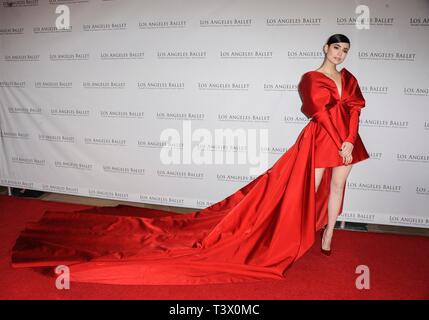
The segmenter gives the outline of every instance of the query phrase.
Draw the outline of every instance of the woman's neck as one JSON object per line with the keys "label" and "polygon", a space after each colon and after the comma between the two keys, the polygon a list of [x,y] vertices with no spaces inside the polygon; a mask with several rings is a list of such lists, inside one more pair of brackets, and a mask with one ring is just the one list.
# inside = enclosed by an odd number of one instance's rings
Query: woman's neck
{"label": "woman's neck", "polygon": [[335,75],[339,73],[340,72],[336,69],[336,65],[332,64],[322,64],[317,70],[326,74],[331,75]]}

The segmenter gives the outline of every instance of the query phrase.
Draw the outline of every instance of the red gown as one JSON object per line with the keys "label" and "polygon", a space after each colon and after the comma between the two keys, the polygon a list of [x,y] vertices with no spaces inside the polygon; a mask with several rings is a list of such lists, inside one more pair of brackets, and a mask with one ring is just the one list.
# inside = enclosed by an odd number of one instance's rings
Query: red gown
{"label": "red gown", "polygon": [[[344,139],[355,143],[353,154],[353,164],[369,157],[358,134],[358,119],[365,102],[355,77],[345,69],[341,69],[343,87],[341,100],[334,81],[315,70],[303,74],[298,87],[302,102],[302,112],[312,120],[303,128],[296,141],[270,168],[246,185],[224,199],[202,210],[185,214],[121,205],[114,207],[97,207],[72,213],[47,211],[38,222],[28,223],[18,238],[12,251],[12,267],[32,267],[54,277],[54,267],[61,264],[70,266],[70,281],[115,284],[204,284],[252,281],[267,279],[283,279],[288,268],[314,244],[316,232],[327,224],[327,207],[332,166],[343,165],[337,150]],[[318,165],[327,167],[318,189],[315,193],[315,169]]]}

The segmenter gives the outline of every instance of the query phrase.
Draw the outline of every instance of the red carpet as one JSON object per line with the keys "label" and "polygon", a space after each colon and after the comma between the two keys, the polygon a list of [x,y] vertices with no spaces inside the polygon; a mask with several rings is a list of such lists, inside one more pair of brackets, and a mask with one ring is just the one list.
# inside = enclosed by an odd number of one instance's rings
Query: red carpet
{"label": "red carpet", "polygon": [[[186,299],[399,299],[429,299],[429,237],[392,235],[335,230],[332,247],[334,253],[329,257],[322,256],[319,249],[320,240],[288,270],[287,279],[280,281],[263,281],[251,283],[191,286],[127,286],[72,283],[70,290],[56,290],[53,280],[30,269],[14,269],[10,267],[10,258],[11,250],[19,233],[25,226],[26,222],[39,220],[45,210],[52,209],[63,211],[70,211],[91,208],[86,206],[4,196],[0,196],[0,239],[1,243],[0,282],[0,299],[171,299],[175,300]],[[370,289],[356,290],[355,282],[358,275],[355,270],[358,265],[367,265],[370,271]]]}

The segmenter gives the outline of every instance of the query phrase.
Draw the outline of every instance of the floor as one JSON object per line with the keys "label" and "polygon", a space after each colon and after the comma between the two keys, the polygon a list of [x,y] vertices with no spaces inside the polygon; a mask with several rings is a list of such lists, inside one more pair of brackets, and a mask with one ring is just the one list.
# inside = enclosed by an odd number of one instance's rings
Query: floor
{"label": "floor", "polygon": [[[213,284],[201,286],[197,285],[124,285],[97,283],[72,283],[69,290],[59,290],[56,285],[57,279],[47,279],[45,275],[30,268],[13,268],[10,263],[11,251],[18,236],[28,221],[37,221],[47,207],[61,211],[65,203],[70,203],[94,206],[115,206],[119,204],[187,213],[196,209],[170,207],[148,204],[118,201],[51,193],[45,193],[35,202],[13,197],[8,201],[4,201],[8,193],[7,188],[0,188],[0,196],[3,200],[0,204],[1,215],[0,228],[1,241],[0,252],[0,300],[19,299],[37,300],[41,299],[66,300],[74,299],[97,300],[217,300],[285,300],[298,299],[345,300],[390,299],[399,300],[420,299],[429,300],[429,260],[425,254],[429,249],[429,229],[346,223],[344,230],[339,225],[335,235],[336,239],[334,254],[328,258],[320,253],[320,240],[287,271],[288,276],[283,279],[240,283]],[[364,290],[357,285],[362,276],[357,268],[365,267],[368,287]],[[46,205],[40,205],[39,199],[49,201]],[[371,274],[371,285],[369,286],[369,270]]]}
{"label": "floor", "polygon": [[[87,197],[47,192],[37,199],[41,199],[39,200],[54,201],[68,203],[73,203],[98,206],[115,206],[119,204],[123,204],[133,206],[151,208],[182,213],[186,213],[198,210],[194,208],[188,208],[159,205],[122,201],[88,197]],[[412,235],[429,236],[429,229],[425,228],[409,227],[372,224],[360,224],[359,229],[369,232],[397,234]],[[0,186],[0,195],[7,195],[8,191],[6,187]],[[353,229],[356,224],[346,223],[343,229]],[[338,222],[336,227],[340,227],[340,222]]]}

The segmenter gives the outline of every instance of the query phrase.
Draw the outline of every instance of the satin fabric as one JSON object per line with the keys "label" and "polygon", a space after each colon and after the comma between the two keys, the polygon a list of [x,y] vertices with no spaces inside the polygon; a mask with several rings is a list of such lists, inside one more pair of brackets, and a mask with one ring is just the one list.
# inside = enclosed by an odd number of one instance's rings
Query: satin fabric
{"label": "satin fabric", "polygon": [[[292,264],[310,249],[314,242],[316,232],[327,224],[327,209],[332,168],[327,168],[316,194],[315,189],[315,165],[316,143],[323,127],[316,121],[309,121],[299,135],[296,141],[272,166],[255,179],[226,198],[204,209],[185,214],[120,205],[116,207],[97,207],[75,213],[47,211],[38,222],[28,224],[17,240],[12,251],[12,267],[32,267],[54,277],[54,267],[63,264],[70,268],[71,281],[96,283],[137,285],[146,284],[203,284],[226,283],[272,279],[283,279]],[[316,83],[331,86],[317,74],[304,74],[299,86],[301,98],[307,93],[307,85],[316,90]],[[308,105],[308,97],[304,97],[302,110],[309,116],[325,111],[322,98]],[[344,188],[340,211],[342,212],[345,192]],[[339,134],[348,134],[340,128]]]}
{"label": "satin fabric", "polygon": [[355,145],[352,152],[352,164],[356,163],[369,158],[369,155],[358,132],[360,111],[365,107],[365,100],[363,96],[357,80],[352,73],[345,68],[340,71],[341,85],[341,96],[338,90],[337,86],[332,79],[320,72],[316,71],[309,71],[303,75],[298,86],[298,90],[303,104],[301,110],[307,117],[319,124],[316,134],[315,167],[320,168],[334,167],[343,165],[343,159],[338,152],[345,140]]}

